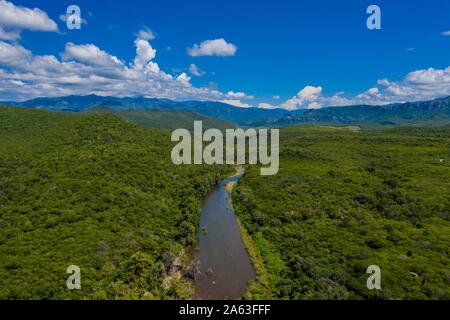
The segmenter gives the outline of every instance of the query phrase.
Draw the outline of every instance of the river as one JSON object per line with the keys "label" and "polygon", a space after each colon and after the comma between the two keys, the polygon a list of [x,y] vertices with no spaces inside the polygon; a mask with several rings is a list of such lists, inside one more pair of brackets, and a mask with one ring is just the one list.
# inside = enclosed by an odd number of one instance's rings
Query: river
{"label": "river", "polygon": [[249,256],[243,243],[240,230],[235,213],[231,208],[231,196],[225,187],[227,182],[234,182],[238,180],[240,176],[227,179],[211,190],[205,198],[201,211],[200,226],[198,234],[198,245],[194,260],[199,261],[201,274],[196,282],[196,293],[195,298],[200,299],[239,299],[245,294],[249,281],[254,280],[256,275]]}

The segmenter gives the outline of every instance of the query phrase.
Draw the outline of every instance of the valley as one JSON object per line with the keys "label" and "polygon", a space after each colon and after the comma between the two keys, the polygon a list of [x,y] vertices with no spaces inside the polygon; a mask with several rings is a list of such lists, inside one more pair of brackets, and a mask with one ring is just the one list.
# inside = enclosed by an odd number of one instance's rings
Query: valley
{"label": "valley", "polygon": [[[177,257],[183,258],[183,249],[195,243],[200,204],[208,191],[233,168],[216,166],[175,166],[170,160],[170,134],[141,127],[111,115],[74,115],[22,108],[0,108],[0,298],[5,299],[162,299],[187,298],[192,295],[189,282],[181,278],[173,277],[171,282],[163,283]],[[82,289],[71,291],[66,288],[66,268],[74,264],[81,268]],[[183,272],[189,272],[185,266]]]}
{"label": "valley", "polygon": [[[260,166],[250,165],[232,188],[226,189],[221,181],[235,170],[233,166],[219,165],[176,166],[170,161],[172,144],[168,130],[145,128],[137,119],[107,111],[82,113],[52,112],[19,107],[0,107],[0,296],[5,299],[166,299],[245,297],[251,299],[449,299],[449,256],[450,151],[448,126],[437,127],[309,126],[297,126],[280,128],[280,170],[275,176],[260,176]],[[66,267],[73,264],[79,265],[82,273],[82,290],[69,291],[65,287]],[[370,291],[365,286],[367,265],[380,265],[382,272],[382,290]],[[199,244],[198,259],[215,266],[200,270],[188,260],[186,249]],[[228,262],[241,261],[225,269],[235,268],[231,289],[221,282],[226,276],[221,258]],[[234,218],[227,199],[229,190],[238,220]],[[234,249],[230,260],[225,259],[230,244]],[[199,278],[201,290],[195,293],[195,283]],[[232,235],[233,242],[224,241]]]}

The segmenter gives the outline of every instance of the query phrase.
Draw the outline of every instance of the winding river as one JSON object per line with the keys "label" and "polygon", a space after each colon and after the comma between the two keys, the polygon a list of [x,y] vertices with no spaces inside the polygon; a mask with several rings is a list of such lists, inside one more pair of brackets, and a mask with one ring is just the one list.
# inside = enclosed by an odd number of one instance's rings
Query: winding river
{"label": "winding river", "polygon": [[211,190],[207,195],[202,206],[201,212],[200,225],[198,236],[198,247],[194,259],[199,262],[201,274],[196,282],[196,293],[195,298],[200,299],[239,299],[246,293],[248,282],[256,278],[256,274],[248,254],[243,243],[240,230],[235,213],[231,208],[231,200],[230,194],[226,189],[226,184],[236,182],[240,177],[240,175],[227,179]]}

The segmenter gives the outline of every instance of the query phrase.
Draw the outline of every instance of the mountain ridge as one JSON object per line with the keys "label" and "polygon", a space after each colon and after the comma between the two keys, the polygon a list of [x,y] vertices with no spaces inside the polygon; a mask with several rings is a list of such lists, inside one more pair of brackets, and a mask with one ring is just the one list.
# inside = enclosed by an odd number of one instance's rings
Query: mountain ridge
{"label": "mountain ridge", "polygon": [[429,123],[443,124],[450,123],[450,97],[445,97],[432,100],[390,104],[386,105],[359,105],[335,107],[329,107],[318,109],[307,110],[303,113],[298,114],[290,113],[281,118],[270,121],[265,120],[260,122],[253,123],[254,126],[279,126],[309,124],[330,124],[339,125],[362,124],[395,125],[419,123],[422,124],[431,124]]}
{"label": "mountain ridge", "polygon": [[203,115],[217,118],[238,124],[244,125],[263,120],[279,118],[289,112],[283,109],[265,109],[252,107],[250,108],[242,108],[230,105],[225,103],[213,101],[175,101],[167,99],[136,97],[125,97],[121,98],[109,96],[100,96],[94,95],[78,96],[72,95],[70,96],[51,98],[41,97],[21,102],[6,102],[2,105],[13,106],[15,105],[33,108],[40,108],[53,111],[81,112],[94,107],[105,106],[118,110],[141,109],[180,109],[193,111]]}
{"label": "mountain ridge", "polygon": [[154,109],[171,110],[188,110],[206,116],[245,126],[268,126],[272,127],[307,124],[329,124],[338,125],[361,124],[391,125],[410,124],[445,124],[450,123],[450,97],[441,98],[425,101],[420,101],[382,105],[364,105],[336,106],[317,109],[300,109],[291,111],[279,108],[267,109],[253,107],[243,108],[216,101],[175,101],[167,99],[136,97],[125,97],[99,96],[93,95],[79,96],[74,95],[54,98],[41,97],[21,102],[0,102],[0,104],[9,106],[18,105],[33,108],[39,108],[53,111],[76,112],[81,112],[100,106],[106,106],[114,110]]}

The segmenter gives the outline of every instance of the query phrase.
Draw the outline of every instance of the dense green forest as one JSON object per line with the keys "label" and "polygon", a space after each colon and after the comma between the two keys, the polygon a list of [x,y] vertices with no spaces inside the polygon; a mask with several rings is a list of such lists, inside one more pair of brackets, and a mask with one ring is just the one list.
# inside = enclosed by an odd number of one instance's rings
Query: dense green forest
{"label": "dense green forest", "polygon": [[86,110],[86,112],[89,113],[112,114],[149,128],[168,130],[172,130],[180,128],[184,128],[189,130],[193,130],[194,121],[202,121],[204,129],[213,128],[217,128],[222,130],[236,127],[236,125],[226,121],[203,115],[197,113],[189,110],[175,110],[153,109],[141,109],[117,110],[107,107],[97,107]]}
{"label": "dense green forest", "polygon": [[[254,298],[309,299],[450,299],[450,138],[450,128],[395,128],[377,133],[343,128],[293,127],[280,130],[280,169],[277,175],[268,177],[260,176],[258,167],[250,167],[233,192],[233,202],[239,218],[251,237],[256,254],[259,283],[253,285],[249,297]],[[365,283],[369,276],[366,272],[368,265],[378,265],[381,269],[381,290],[368,290]]]}
{"label": "dense green forest", "polygon": [[[174,166],[170,159],[171,142],[169,132],[149,129],[106,112],[73,114],[21,108],[0,108],[0,299],[171,299],[190,298],[192,294],[189,278],[192,272],[183,249],[195,243],[201,201],[208,189],[233,169],[222,166]],[[450,127],[429,128],[413,127],[323,127],[288,127],[280,130],[280,170],[276,176],[261,176],[258,166],[250,166],[233,191],[233,205],[239,217],[259,278],[250,288],[248,298],[319,299],[450,299],[450,221]],[[82,290],[69,291],[66,287],[66,268],[73,264],[81,267]],[[382,268],[382,290],[367,290],[367,266],[376,264]]]}
{"label": "dense green forest", "polygon": [[[0,299],[80,299],[85,298],[108,299],[156,299],[185,298],[191,295],[186,280],[171,274],[176,259],[182,255],[183,248],[194,243],[201,200],[211,185],[226,173],[226,167],[202,166],[174,166],[170,160],[171,143],[169,134],[143,128],[112,115],[75,115],[20,108],[0,108]],[[69,291],[66,287],[66,268],[73,264],[81,268],[82,290]]]}

